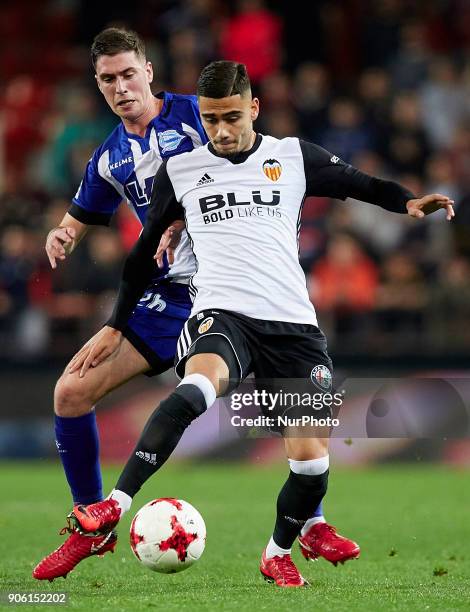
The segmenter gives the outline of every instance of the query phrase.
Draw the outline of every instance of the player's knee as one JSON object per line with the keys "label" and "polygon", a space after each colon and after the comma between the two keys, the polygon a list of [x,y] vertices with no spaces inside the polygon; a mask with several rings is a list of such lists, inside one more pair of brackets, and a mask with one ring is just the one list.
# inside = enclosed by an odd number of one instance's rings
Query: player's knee
{"label": "player's knee", "polygon": [[291,459],[298,461],[308,461],[318,459],[328,455],[329,442],[328,438],[290,438],[286,437],[284,439],[287,456]]}
{"label": "player's knee", "polygon": [[194,355],[188,359],[185,368],[185,377],[195,374],[203,376],[209,380],[213,386],[218,397],[224,395],[228,385],[229,373],[229,369],[223,358],[217,354],[207,353],[203,353]]}
{"label": "player's knee", "polygon": [[90,411],[93,406],[93,402],[90,391],[83,379],[79,379],[78,375],[73,375],[63,374],[56,383],[54,394],[54,410],[56,415],[64,417],[73,417],[80,416]]}

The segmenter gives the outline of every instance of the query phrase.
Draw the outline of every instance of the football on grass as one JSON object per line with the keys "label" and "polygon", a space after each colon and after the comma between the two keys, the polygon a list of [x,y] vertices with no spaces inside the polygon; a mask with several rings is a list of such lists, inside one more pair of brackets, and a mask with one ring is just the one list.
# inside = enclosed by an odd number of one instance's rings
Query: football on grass
{"label": "football on grass", "polygon": [[171,498],[159,498],[148,503],[140,509],[132,520],[130,532],[130,544],[135,555],[142,564],[154,571],[164,573],[175,573],[186,569],[199,559],[204,551],[206,536],[206,529],[204,521],[199,512],[188,502]]}

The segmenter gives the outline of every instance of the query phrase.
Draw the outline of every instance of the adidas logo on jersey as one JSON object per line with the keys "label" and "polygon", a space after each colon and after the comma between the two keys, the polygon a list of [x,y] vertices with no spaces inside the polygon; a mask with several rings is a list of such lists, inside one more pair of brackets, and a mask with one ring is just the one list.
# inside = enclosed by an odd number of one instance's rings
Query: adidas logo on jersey
{"label": "adidas logo on jersey", "polygon": [[146,452],[145,453],[141,451],[137,451],[135,454],[140,458],[153,465],[156,465],[156,454],[154,453],[151,454]]}
{"label": "adidas logo on jersey", "polygon": [[212,183],[214,182],[214,179],[211,178],[208,173],[205,173],[197,183],[196,186],[200,186]]}

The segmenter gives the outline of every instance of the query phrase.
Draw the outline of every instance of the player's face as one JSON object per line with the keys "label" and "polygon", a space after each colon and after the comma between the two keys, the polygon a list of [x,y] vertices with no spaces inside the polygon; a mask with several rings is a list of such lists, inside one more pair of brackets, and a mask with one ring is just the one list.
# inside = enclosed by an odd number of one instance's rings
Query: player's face
{"label": "player's face", "polygon": [[252,98],[250,94],[243,96],[236,95],[218,99],[200,96],[198,102],[203,125],[209,138],[215,150],[222,156],[230,156],[250,148],[254,140],[253,121],[257,118],[259,111],[259,102],[257,98]]}
{"label": "player's face", "polygon": [[113,55],[103,55],[98,58],[96,66],[96,78],[99,88],[112,110],[124,120],[132,122],[136,121],[147,111],[153,100],[150,84],[153,79],[153,69],[151,63],[147,62],[133,51],[127,51]]}

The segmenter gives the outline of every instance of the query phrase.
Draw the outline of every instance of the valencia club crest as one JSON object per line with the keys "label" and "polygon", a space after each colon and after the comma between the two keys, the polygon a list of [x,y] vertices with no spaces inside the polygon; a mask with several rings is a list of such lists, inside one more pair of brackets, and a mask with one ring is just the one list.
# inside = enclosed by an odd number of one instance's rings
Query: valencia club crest
{"label": "valencia club crest", "polygon": [[263,164],[263,172],[268,178],[274,182],[280,178],[282,171],[282,167],[280,163],[275,159],[267,159]]}

